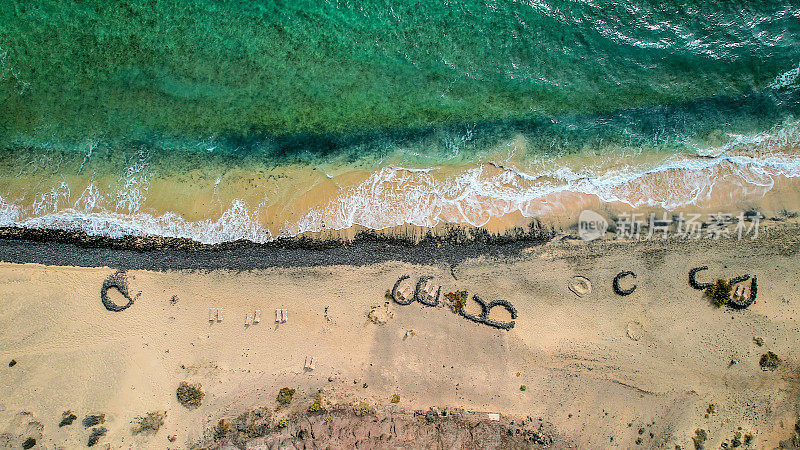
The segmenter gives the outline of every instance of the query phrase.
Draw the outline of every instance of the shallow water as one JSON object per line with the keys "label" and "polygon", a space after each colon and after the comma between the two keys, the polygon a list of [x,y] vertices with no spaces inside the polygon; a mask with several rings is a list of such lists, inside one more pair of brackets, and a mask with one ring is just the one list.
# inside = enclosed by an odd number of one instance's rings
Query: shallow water
{"label": "shallow water", "polygon": [[571,216],[584,207],[733,209],[758,207],[766,197],[771,209],[799,209],[797,196],[775,194],[794,191],[800,170],[800,7],[794,2],[726,2],[456,1],[408,6],[400,2],[246,2],[175,4],[164,2],[47,2],[4,2],[0,12],[0,224],[81,230],[102,235],[149,234],[189,237],[206,243],[246,238],[259,242],[306,232],[363,226],[378,229],[402,225],[435,226],[442,223],[512,226],[529,219]]}

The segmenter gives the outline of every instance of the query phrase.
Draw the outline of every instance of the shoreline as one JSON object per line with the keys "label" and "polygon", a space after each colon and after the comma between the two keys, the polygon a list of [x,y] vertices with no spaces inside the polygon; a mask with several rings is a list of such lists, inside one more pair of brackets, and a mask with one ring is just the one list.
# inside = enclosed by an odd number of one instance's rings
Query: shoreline
{"label": "shoreline", "polygon": [[[407,226],[386,230],[356,229],[347,234],[308,233],[264,243],[243,240],[214,244],[205,244],[191,239],[154,236],[129,236],[118,238],[95,236],[79,231],[9,227],[0,227],[0,261],[10,263],[35,263],[48,266],[109,267],[125,270],[223,270],[242,271],[258,269],[344,265],[363,266],[394,261],[425,265],[453,267],[467,260],[485,256],[499,258],[519,258],[534,248],[562,241],[591,247],[636,244],[667,248],[669,245],[688,241],[674,236],[667,239],[616,239],[613,226],[598,239],[584,242],[578,235],[578,221],[574,219],[556,224],[546,224],[534,219],[526,228],[516,227],[495,234],[483,228],[453,225],[430,228]],[[795,232],[800,223],[797,213],[786,212],[784,217],[775,216],[761,219],[760,228],[774,233]],[[707,230],[710,223],[703,221],[701,231]]]}

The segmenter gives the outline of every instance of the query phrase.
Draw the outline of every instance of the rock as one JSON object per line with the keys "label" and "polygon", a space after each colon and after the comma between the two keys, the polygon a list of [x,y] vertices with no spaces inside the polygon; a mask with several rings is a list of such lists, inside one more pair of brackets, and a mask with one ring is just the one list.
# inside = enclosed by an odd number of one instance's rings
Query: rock
{"label": "rock", "polygon": [[62,427],[71,425],[77,418],[75,414],[68,410],[69,411],[64,411],[62,414],[62,419],[60,423],[59,422],[59,427]]}
{"label": "rock", "polygon": [[105,422],[105,414],[98,414],[94,415],[88,415],[83,419],[82,423],[85,428],[93,427],[93,426],[101,424]]}
{"label": "rock", "polygon": [[101,437],[106,435],[107,431],[106,427],[100,427],[98,428],[93,428],[88,440],[87,445],[89,447],[95,446]]}

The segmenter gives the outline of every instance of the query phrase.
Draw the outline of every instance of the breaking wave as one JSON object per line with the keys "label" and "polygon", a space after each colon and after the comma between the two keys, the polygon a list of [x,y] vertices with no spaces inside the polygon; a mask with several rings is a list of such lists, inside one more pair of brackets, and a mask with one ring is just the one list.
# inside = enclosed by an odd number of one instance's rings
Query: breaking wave
{"label": "breaking wave", "polygon": [[[706,207],[755,196],[759,198],[771,190],[779,177],[792,178],[800,176],[800,122],[790,120],[769,132],[747,135],[731,135],[727,144],[719,148],[697,148],[695,153],[666,154],[643,160],[628,156],[590,156],[578,158],[577,162],[559,158],[522,164],[486,162],[448,171],[443,167],[410,168],[386,166],[373,171],[362,182],[338,187],[321,206],[309,207],[294,221],[268,216],[266,209],[279,200],[265,200],[253,207],[241,199],[231,201],[217,217],[191,221],[174,212],[155,213],[144,208],[152,177],[144,156],[131,160],[111,192],[104,195],[93,180],[72,203],[70,186],[63,183],[37,195],[30,205],[0,197],[0,225],[4,226],[81,231],[91,235],[114,237],[151,235],[185,238],[208,244],[239,240],[262,243],[307,232],[347,229],[357,225],[377,230],[408,224],[424,227],[433,227],[442,223],[456,223],[483,226],[493,219],[513,212],[527,218],[573,215],[591,199],[635,207],[656,207],[668,210],[691,205]],[[265,223],[283,223],[270,229]]]}

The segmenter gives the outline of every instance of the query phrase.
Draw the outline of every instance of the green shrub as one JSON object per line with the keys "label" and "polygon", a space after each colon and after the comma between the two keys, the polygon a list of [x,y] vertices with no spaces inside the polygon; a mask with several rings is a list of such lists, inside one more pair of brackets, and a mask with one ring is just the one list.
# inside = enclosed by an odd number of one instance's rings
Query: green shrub
{"label": "green shrub", "polygon": [[315,400],[314,401],[308,408],[308,412],[311,413],[316,412],[321,410],[323,399],[322,395],[318,392],[315,396]]}
{"label": "green shrub", "polygon": [[155,434],[163,424],[166,415],[166,411],[164,412],[150,412],[143,416],[137,417],[134,421],[134,426],[132,430],[133,434]]}
{"label": "green shrub", "polygon": [[713,305],[720,307],[725,305],[731,300],[731,286],[727,280],[723,279],[718,279],[715,284],[706,289],[705,294],[711,301]]}
{"label": "green shrub", "polygon": [[520,387],[520,391],[524,391],[523,392],[527,390],[527,386],[525,385],[521,385]]}
{"label": "green shrub", "polygon": [[708,437],[707,432],[703,429],[696,429],[695,434],[692,438],[694,444],[695,450],[701,450],[705,448],[705,443]]}
{"label": "green shrub", "polygon": [[278,428],[284,428],[288,426],[288,420],[285,418],[281,419],[280,419],[277,425]]}
{"label": "green shrub", "polygon": [[180,383],[179,387],[177,389],[176,393],[178,401],[185,407],[190,408],[194,408],[199,407],[205,394],[201,389],[201,384],[195,384],[191,385],[184,381]]}
{"label": "green shrub", "polygon": [[280,389],[276,399],[279,404],[284,406],[290,404],[292,400],[293,396],[295,392],[295,389],[291,389],[286,387]]}
{"label": "green shrub", "polygon": [[774,353],[770,351],[762,355],[760,361],[760,365],[763,370],[775,370],[778,366],[781,361],[779,357]]}
{"label": "green shrub", "polygon": [[361,416],[374,413],[374,409],[366,402],[361,401],[357,402],[353,405],[353,411],[356,416]]}

